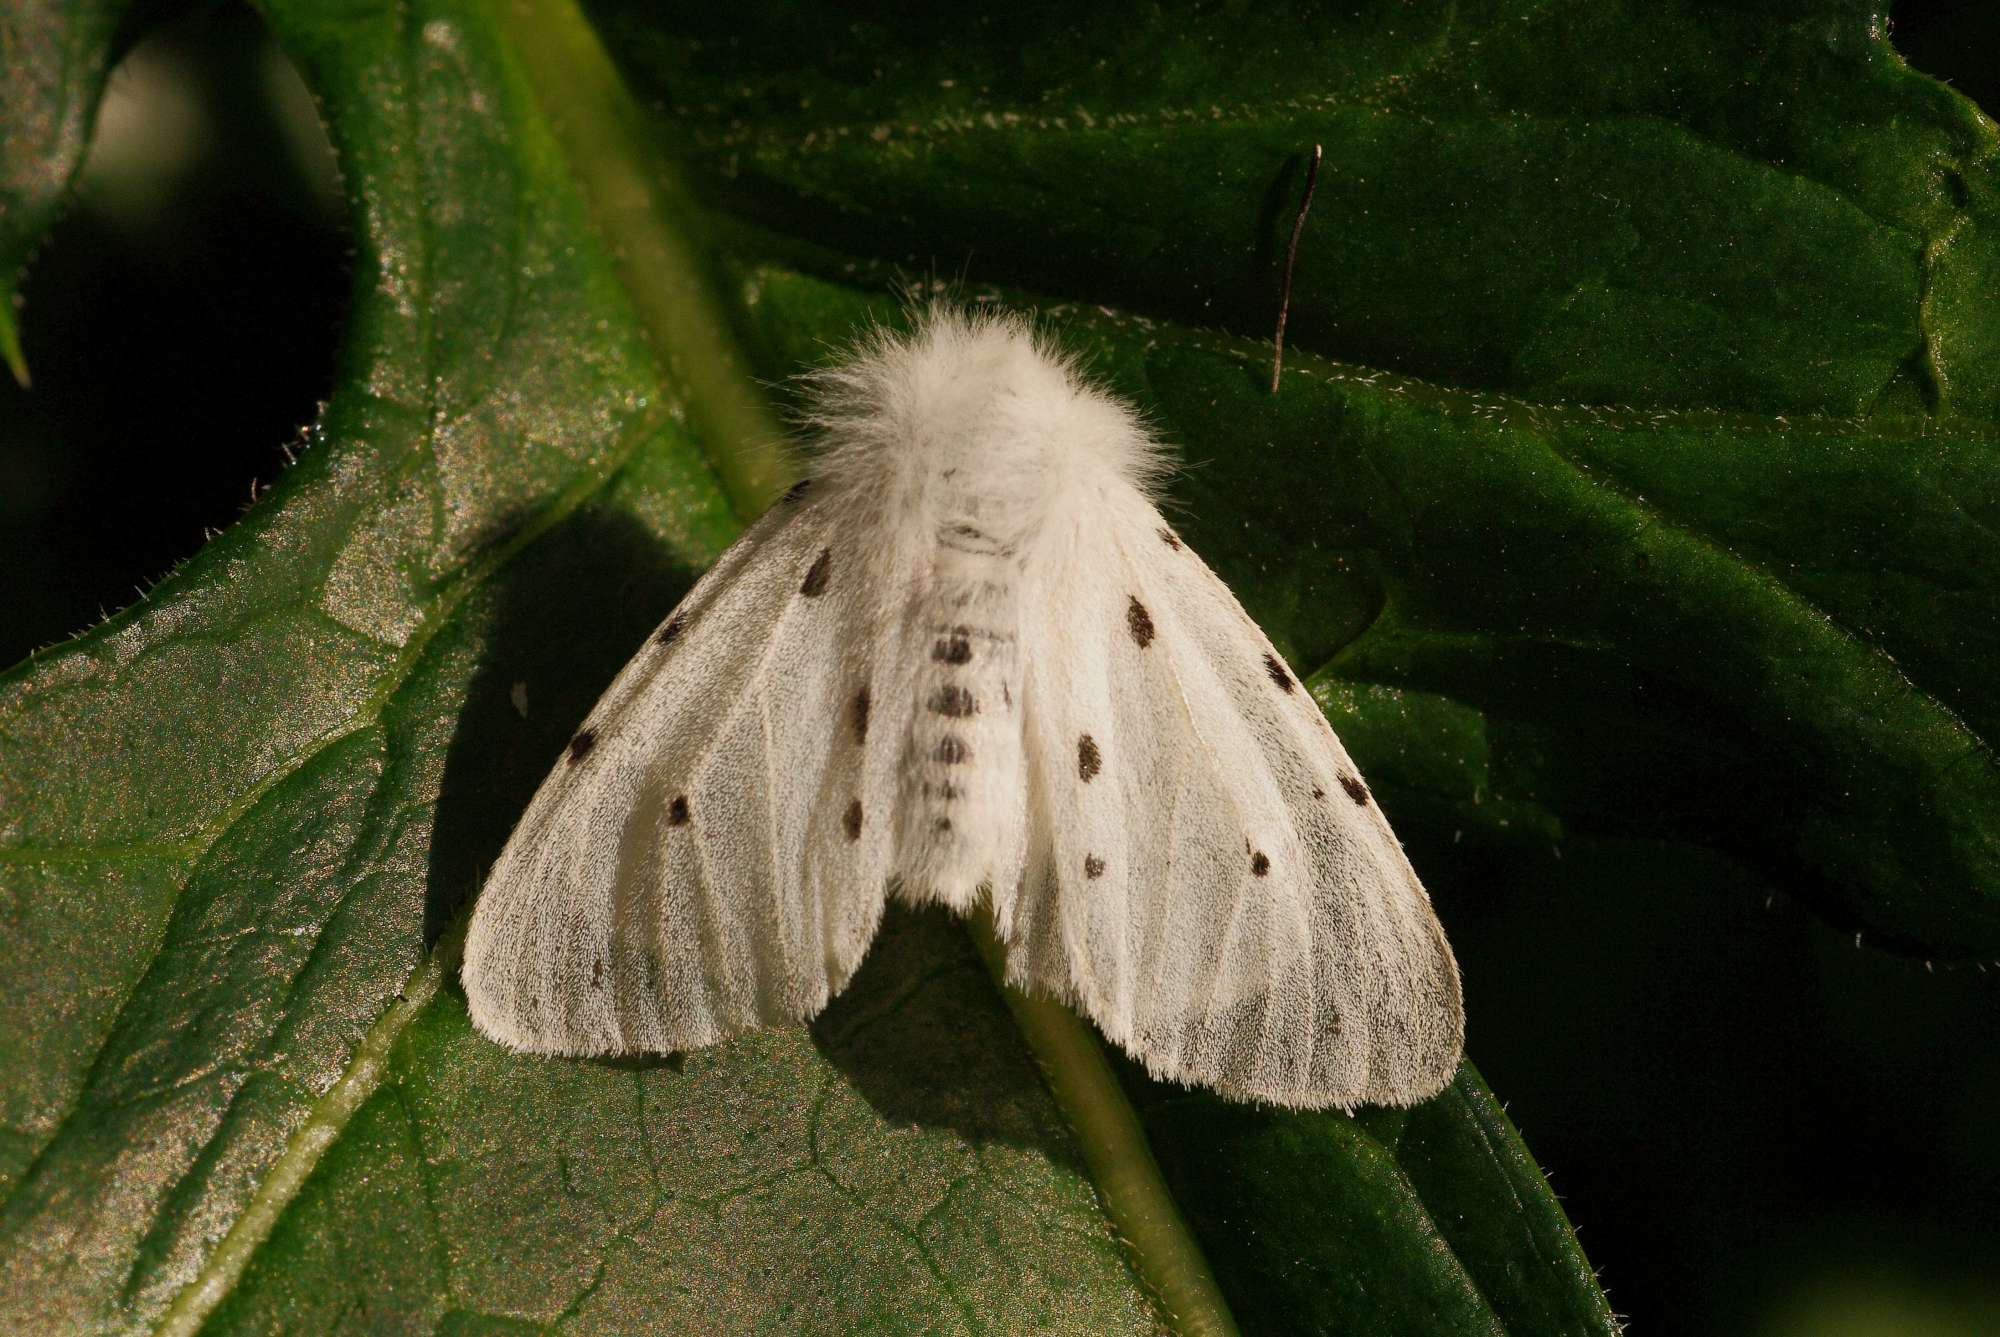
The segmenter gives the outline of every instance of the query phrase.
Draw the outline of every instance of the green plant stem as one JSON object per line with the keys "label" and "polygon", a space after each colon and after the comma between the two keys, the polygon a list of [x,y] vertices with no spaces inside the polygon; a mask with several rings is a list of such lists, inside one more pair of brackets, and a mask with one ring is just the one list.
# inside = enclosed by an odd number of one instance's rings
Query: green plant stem
{"label": "green plant stem", "polygon": [[1235,1337],[1238,1328],[1202,1252],[1165,1182],[1141,1124],[1089,1027],[1068,1008],[1050,999],[1028,993],[1007,982],[1005,948],[994,933],[990,915],[983,910],[969,920],[969,932],[1037,1060],[1049,1088],[1073,1130],[1105,1210],[1127,1246],[1140,1279],[1154,1294],[1179,1337]]}
{"label": "green plant stem", "polygon": [[783,435],[734,352],[734,336],[683,227],[698,214],[658,147],[643,128],[641,115],[588,21],[570,0],[510,0],[495,7],[495,17],[561,145],[653,348],[665,365],[669,383],[684,387],[688,411],[738,516],[747,521],[761,514],[792,480],[781,447]]}

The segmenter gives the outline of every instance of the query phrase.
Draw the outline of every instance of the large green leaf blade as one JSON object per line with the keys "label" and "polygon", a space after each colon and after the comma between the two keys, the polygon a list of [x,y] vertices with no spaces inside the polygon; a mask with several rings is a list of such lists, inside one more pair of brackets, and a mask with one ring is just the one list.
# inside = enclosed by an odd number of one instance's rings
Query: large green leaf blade
{"label": "large green leaf blade", "polygon": [[[1198,464],[1178,494],[1216,536],[1204,549],[1285,649],[1327,674],[1322,695],[1342,730],[1379,734],[1370,776],[1456,830],[1494,834],[1532,809],[1544,836],[1569,826],[1721,844],[1844,922],[1928,955],[1981,956],[2000,950],[2000,770],[1992,761],[2000,697],[1984,667],[2000,644],[1994,532],[2000,321],[1988,296],[2000,246],[2000,131],[1966,100],[1902,65],[1869,5],[1811,4],[1743,12],[1612,5],[1381,7],[1332,14],[1106,16],[1068,5],[1009,12],[940,41],[917,7],[886,1],[863,10],[802,5],[649,22],[616,2],[596,6],[628,67],[687,138],[710,199],[775,231],[743,249],[831,278],[868,266],[973,262],[981,281],[1121,305],[1133,314],[1265,338],[1302,148],[1329,147],[1294,287],[1293,344],[1337,361],[1298,359],[1284,395],[1261,401],[1255,376],[1173,356],[1175,336],[1121,382],[1160,412]],[[799,24],[826,53],[803,70],[781,57],[775,34]]]}
{"label": "large green leaf blade", "polygon": [[[650,403],[659,376],[629,318],[603,258],[572,244],[586,224],[573,196],[527,204],[555,164],[548,147],[493,151],[533,126],[467,121],[396,162],[405,172],[508,169],[442,222],[415,207],[418,186],[361,168],[365,283],[348,338],[353,372],[320,426],[320,440],[265,504],[132,611],[66,650],[24,664],[3,686],[7,759],[0,769],[9,879],[23,882],[7,929],[11,978],[6,1125],[15,1132],[4,1213],[6,1299],[20,1326],[64,1329],[157,1310],[190,1273],[309,1104],[345,1067],[355,1042],[422,957],[424,813],[450,708],[411,713],[432,638],[495,556],[550,523],[644,448],[712,500],[687,506],[661,540],[704,558],[731,523],[695,450]],[[469,68],[437,42],[333,52],[404,96],[452,86]],[[516,275],[534,284],[532,317],[513,329]],[[342,124],[347,140],[369,141],[360,105]]]}

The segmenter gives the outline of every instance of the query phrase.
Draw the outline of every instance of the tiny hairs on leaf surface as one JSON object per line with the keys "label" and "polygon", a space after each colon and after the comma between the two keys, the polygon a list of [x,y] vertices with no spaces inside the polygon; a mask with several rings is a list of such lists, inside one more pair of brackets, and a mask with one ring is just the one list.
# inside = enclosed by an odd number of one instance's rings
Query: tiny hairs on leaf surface
{"label": "tiny hairs on leaf surface", "polygon": [[816,447],[808,479],[748,530],[671,615],[611,685],[527,809],[483,889],[468,936],[463,976],[478,1029],[518,1050],[576,1055],[679,1051],[814,1016],[855,974],[889,899],[990,913],[1011,982],[1074,1005],[1157,1076],[1290,1107],[1408,1104],[1437,1092],[1458,1068],[1464,1029],[1458,969],[1425,892],[1346,752],[1255,622],[1155,508],[1168,457],[1127,406],[1090,384],[1020,316],[931,308],[905,333],[875,331],[845,358],[807,377]]}

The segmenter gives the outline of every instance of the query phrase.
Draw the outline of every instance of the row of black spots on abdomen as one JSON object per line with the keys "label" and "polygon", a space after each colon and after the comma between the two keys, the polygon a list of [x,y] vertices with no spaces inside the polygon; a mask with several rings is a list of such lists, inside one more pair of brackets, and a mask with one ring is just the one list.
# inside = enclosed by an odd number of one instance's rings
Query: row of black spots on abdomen
{"label": "row of black spots on abdomen", "polygon": [[995,649],[1014,646],[1017,638],[1014,632],[996,630],[967,623],[941,623],[933,625],[932,662],[958,667],[971,665],[984,649],[989,656]]}
{"label": "row of black spots on abdomen", "polygon": [[951,831],[950,812],[963,797],[964,787],[957,777],[976,762],[977,718],[985,704],[980,697],[978,671],[973,668],[975,657],[968,629],[953,629],[937,639],[933,659],[947,669],[941,680],[926,685],[924,698],[919,704],[927,717],[925,762],[940,770],[941,778],[925,780],[923,788],[927,808],[943,810],[933,823],[935,831]]}
{"label": "row of black spots on abdomen", "polygon": [[1019,637],[1013,632],[964,623],[939,623],[932,626],[931,662],[944,667],[945,680],[929,686],[923,707],[933,715],[952,720],[965,720],[988,713],[1011,714],[1014,703],[1008,680],[1015,670],[1015,648]]}
{"label": "row of black spots on abdomen", "polygon": [[[1007,680],[1014,669],[1016,634],[974,621],[937,621],[930,626],[932,674],[917,705],[924,717],[922,762],[927,773],[921,790],[933,833],[952,833],[953,820],[969,793],[985,794],[982,768],[992,767],[997,758],[979,755],[996,744],[996,735],[1003,734],[1015,702]],[[1011,598],[1010,587],[993,586],[1000,596]]]}

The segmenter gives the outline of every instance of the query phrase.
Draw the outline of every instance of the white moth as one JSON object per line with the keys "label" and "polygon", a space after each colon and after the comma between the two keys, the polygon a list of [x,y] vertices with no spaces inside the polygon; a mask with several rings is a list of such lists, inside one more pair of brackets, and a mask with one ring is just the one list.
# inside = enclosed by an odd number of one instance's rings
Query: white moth
{"label": "white moth", "polygon": [[1458,969],[1425,893],[1345,749],[1263,634],[1148,500],[1166,458],[1128,408],[1086,383],[1017,317],[929,312],[907,337],[878,332],[846,362],[812,376],[821,446],[809,480],[749,528],[616,678],[531,803],[483,889],[468,938],[463,976],[475,1025],[505,1046],[568,1056],[691,1050],[748,1029],[810,1019],[851,980],[891,896],[968,912],[987,900],[1013,983],[1065,999],[1158,1076],[1292,1107],[1414,1102],[1448,1083],[1460,1057],[1463,1025]]}

